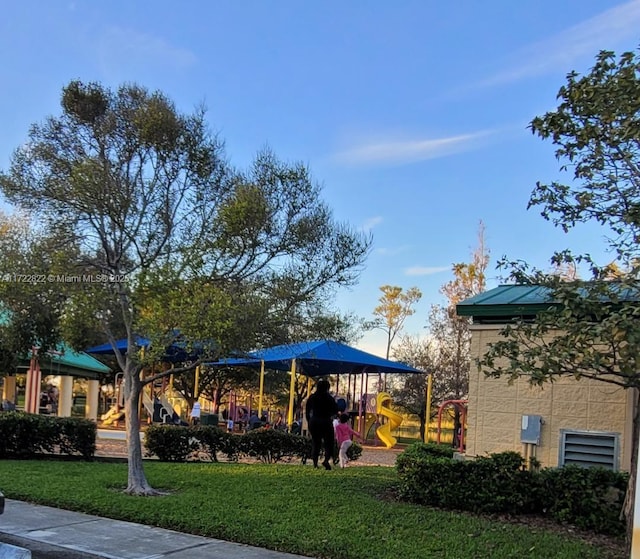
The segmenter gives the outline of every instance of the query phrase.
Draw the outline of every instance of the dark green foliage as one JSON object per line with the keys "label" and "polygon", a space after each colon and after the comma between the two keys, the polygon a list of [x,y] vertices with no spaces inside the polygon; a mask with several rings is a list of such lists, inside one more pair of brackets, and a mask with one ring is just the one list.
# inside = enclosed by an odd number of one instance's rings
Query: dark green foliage
{"label": "dark green foliage", "polygon": [[176,462],[186,461],[190,454],[198,449],[199,445],[194,438],[191,428],[181,428],[172,426],[158,425],[152,425],[145,431],[144,443],[149,453],[157,456],[161,461]]}
{"label": "dark green foliage", "polygon": [[628,479],[627,474],[592,468],[567,467],[533,472],[524,469],[524,459],[518,453],[512,452],[499,453],[473,460],[456,460],[428,452],[425,446],[436,446],[418,444],[411,447],[397,459],[397,469],[400,478],[399,493],[402,499],[415,503],[456,510],[464,510],[479,513],[535,514],[549,517],[560,522],[568,522],[581,528],[609,534],[620,534],[624,532],[624,524],[619,518]]}
{"label": "dark green foliage", "polygon": [[361,457],[362,453],[362,446],[354,440],[352,444],[347,451],[347,456],[350,461],[357,461]]}
{"label": "dark green foliage", "polygon": [[424,453],[414,452],[407,456],[402,455],[398,457],[397,466],[401,479],[400,491],[403,498],[418,503],[459,510],[468,510],[473,512],[494,513],[502,512],[514,514],[532,512],[534,507],[533,502],[535,497],[531,490],[531,473],[523,469],[523,459],[514,453],[495,454],[487,458],[481,458],[471,461],[460,461],[445,457]]}
{"label": "dark green foliage", "polygon": [[96,450],[96,444],[97,428],[94,422],[86,419],[70,418],[55,418],[59,431],[59,441],[60,453],[72,455],[77,453],[81,455],[86,459],[92,458]]}
{"label": "dark green foliage", "polygon": [[436,457],[443,457],[452,458],[454,454],[454,450],[450,445],[431,443],[423,443],[415,443],[408,446],[401,456],[405,459],[408,457],[415,457],[417,458],[429,456]]}
{"label": "dark green foliage", "polygon": [[283,461],[289,461],[295,458],[305,459],[310,453],[310,447],[307,442],[307,439],[298,435],[289,434],[283,431],[271,429],[258,429],[249,432],[244,435],[239,437],[239,447],[241,453],[267,463],[271,463]]}
{"label": "dark green foliage", "polygon": [[91,83],[86,85],[76,80],[71,82],[64,88],[61,103],[66,113],[68,114],[80,123],[90,124],[95,122],[99,119],[104,116],[109,105],[109,99],[103,90],[100,85]]}
{"label": "dark green foliage", "polygon": [[193,433],[193,437],[199,441],[199,445],[200,451],[204,453],[210,457],[212,461],[217,462],[217,452],[225,453],[230,460],[235,452],[229,452],[233,446],[230,441],[231,435],[226,431],[221,429],[216,426],[200,425],[191,428]]}
{"label": "dark green foliage", "polygon": [[624,534],[624,525],[619,517],[628,483],[628,474],[615,472],[601,468],[581,468],[577,466],[566,466],[558,469],[543,469],[539,475],[539,490],[540,508],[543,513],[561,522],[567,522],[582,528],[610,534]]}
{"label": "dark green foliage", "polygon": [[0,458],[15,457],[29,458],[39,454],[48,454],[53,453],[71,455],[79,454],[87,460],[92,458],[95,452],[97,431],[95,423],[84,419],[52,417],[18,412],[2,412],[0,416]]}
{"label": "dark green foliage", "polygon": [[[176,461],[199,460],[205,456],[212,461],[218,462],[217,453],[223,453],[229,461],[236,461],[242,456],[250,457],[266,463],[274,463],[299,459],[304,463],[311,452],[311,440],[304,437],[272,429],[257,429],[242,435],[229,433],[217,427],[210,426],[180,427],[176,426],[152,425],[145,433],[145,445],[149,454],[157,456],[161,461]],[[354,443],[350,459],[357,460],[361,454],[362,448]]]}

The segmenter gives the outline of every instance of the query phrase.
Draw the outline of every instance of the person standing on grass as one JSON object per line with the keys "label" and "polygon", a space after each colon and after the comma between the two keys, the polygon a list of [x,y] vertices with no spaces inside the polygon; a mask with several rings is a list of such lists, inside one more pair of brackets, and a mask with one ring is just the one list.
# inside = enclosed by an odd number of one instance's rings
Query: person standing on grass
{"label": "person standing on grass", "polygon": [[305,415],[312,440],[312,458],[314,467],[318,468],[318,461],[321,447],[324,447],[324,460],[322,464],[326,470],[331,470],[330,460],[333,456],[334,442],[334,430],[332,421],[332,417],[338,413],[338,407],[336,402],[329,392],[330,384],[327,380],[321,380],[317,383],[315,392],[308,398],[305,409]]}
{"label": "person standing on grass", "polygon": [[348,461],[347,452],[352,443],[352,436],[355,436],[362,441],[361,435],[348,424],[349,418],[348,414],[343,413],[339,417],[339,422],[335,429],[335,435],[339,450],[339,462],[340,468],[345,468]]}

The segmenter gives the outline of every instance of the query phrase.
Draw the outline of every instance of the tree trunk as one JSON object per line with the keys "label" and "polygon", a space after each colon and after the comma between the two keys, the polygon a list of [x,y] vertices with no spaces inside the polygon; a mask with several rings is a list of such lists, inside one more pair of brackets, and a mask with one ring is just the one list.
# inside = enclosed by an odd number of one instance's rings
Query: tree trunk
{"label": "tree trunk", "polygon": [[461,429],[464,427],[461,427],[461,416],[458,404],[454,404],[454,422],[452,442],[452,448],[458,449],[460,445]]}
{"label": "tree trunk", "polygon": [[425,412],[423,412],[418,414],[420,421],[420,425],[419,429],[420,439],[421,439],[423,443],[427,443],[428,441],[426,437],[427,434],[425,418]]}
{"label": "tree trunk", "polygon": [[213,411],[215,414],[219,414],[220,404],[220,391],[217,387],[213,389],[212,399],[213,401]]}
{"label": "tree trunk", "polygon": [[633,388],[634,392],[634,402],[631,456],[630,476],[621,515],[626,519],[626,556],[631,557],[631,551],[633,532],[634,517],[635,495],[637,471],[638,451],[638,438],[640,434],[640,390]]}
{"label": "tree trunk", "polygon": [[128,467],[128,482],[125,493],[135,495],[157,495],[160,494],[149,485],[144,472],[142,458],[142,444],[140,438],[140,427],[139,406],[142,386],[137,372],[125,371],[125,419],[127,443]]}

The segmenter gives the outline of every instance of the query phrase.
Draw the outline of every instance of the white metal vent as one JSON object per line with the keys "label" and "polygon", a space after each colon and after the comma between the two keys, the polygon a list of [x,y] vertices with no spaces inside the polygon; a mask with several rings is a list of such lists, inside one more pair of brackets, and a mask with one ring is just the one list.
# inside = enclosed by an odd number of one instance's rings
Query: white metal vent
{"label": "white metal vent", "polygon": [[619,466],[618,458],[619,454],[619,433],[587,431],[560,430],[559,466],[573,464],[585,467],[602,467],[613,470],[618,470]]}

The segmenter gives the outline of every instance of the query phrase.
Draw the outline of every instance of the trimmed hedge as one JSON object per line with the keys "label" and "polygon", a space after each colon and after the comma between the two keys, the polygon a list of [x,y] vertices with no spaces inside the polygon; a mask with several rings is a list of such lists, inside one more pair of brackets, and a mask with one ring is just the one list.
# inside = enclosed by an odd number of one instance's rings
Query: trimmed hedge
{"label": "trimmed hedge", "polygon": [[47,454],[79,455],[88,460],[93,458],[96,450],[97,427],[95,423],[89,420],[76,418],[63,418],[12,411],[0,413],[0,458],[16,457],[23,458],[31,458],[38,455]]}
{"label": "trimmed hedge", "polygon": [[534,514],[602,533],[617,535],[625,533],[624,522],[619,519],[628,480],[628,474],[596,468],[582,468],[575,466],[544,469],[538,472],[526,470],[524,458],[516,452],[505,452],[469,460],[454,460],[422,445],[413,445],[398,457],[396,464],[400,479],[399,494],[402,499],[416,503],[454,510],[463,510],[478,513]]}
{"label": "trimmed hedge", "polygon": [[[152,425],[145,432],[144,443],[149,456],[154,455],[162,461],[182,462],[189,460],[209,460],[218,462],[218,454],[224,454],[229,461],[236,461],[244,455],[266,463],[287,462],[298,459],[305,463],[311,453],[311,442],[308,438],[278,430],[259,428],[244,434],[233,434],[217,427],[201,425],[187,427],[164,425]],[[361,456],[362,447],[354,442],[348,453],[350,460],[356,460]],[[337,460],[337,446],[334,456]]]}

